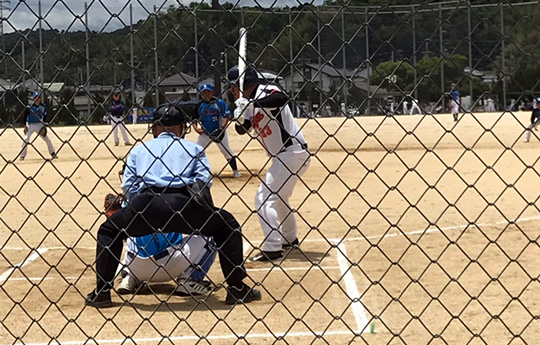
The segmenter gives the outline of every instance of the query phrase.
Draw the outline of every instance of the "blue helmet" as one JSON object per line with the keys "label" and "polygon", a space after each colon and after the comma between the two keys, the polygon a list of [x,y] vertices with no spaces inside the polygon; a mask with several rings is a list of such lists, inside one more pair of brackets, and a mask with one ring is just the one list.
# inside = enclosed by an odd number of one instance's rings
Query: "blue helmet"
{"label": "blue helmet", "polygon": [[39,92],[34,92],[32,96],[33,101],[34,100],[38,98],[39,97],[41,97],[41,93]]}
{"label": "blue helmet", "polygon": [[210,83],[206,83],[201,85],[200,86],[200,90],[201,92],[208,91],[212,91],[213,89],[212,85]]}

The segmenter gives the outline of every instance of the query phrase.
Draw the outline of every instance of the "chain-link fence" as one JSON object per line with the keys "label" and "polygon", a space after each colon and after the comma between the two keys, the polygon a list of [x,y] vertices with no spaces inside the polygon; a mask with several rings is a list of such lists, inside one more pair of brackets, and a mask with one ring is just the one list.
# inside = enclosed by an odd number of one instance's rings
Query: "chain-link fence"
{"label": "chain-link fence", "polygon": [[[293,1],[211,2],[147,1],[0,1],[1,32],[0,87],[0,160],[0,344],[89,344],[94,343],[251,344],[536,344],[540,333],[538,195],[533,186],[540,182],[536,117],[540,63],[539,1],[391,1],[383,5],[368,1],[314,1],[304,4]],[[241,121],[227,121],[228,145],[203,142],[212,172],[212,195],[215,206],[229,211],[241,225],[248,285],[260,290],[263,299],[249,303],[224,303],[230,292],[217,263],[210,268],[213,245],[186,255],[184,238],[165,239],[165,251],[141,255],[155,270],[140,280],[128,264],[129,242],[112,291],[112,309],[86,307],[85,296],[96,286],[96,245],[98,229],[108,216],[102,206],[106,193],[121,193],[122,170],[132,149],[152,140],[150,126],[157,106],[172,100],[202,100],[204,83],[235,112],[235,96],[226,74],[239,61],[240,27],[247,28],[247,62],[261,84],[268,84],[288,101],[277,108],[291,110],[299,130],[288,133],[281,112],[271,114],[280,134],[297,138],[300,130],[309,146],[310,167],[305,171],[293,170],[283,154],[288,147],[285,141],[279,153],[257,142],[269,135],[261,128],[241,136],[235,130]],[[299,229],[296,238],[284,238],[281,250],[268,250],[265,243],[273,232],[291,233],[293,216]],[[285,206],[285,217],[273,229],[264,215],[280,209]],[[271,261],[250,261],[262,251],[280,254]],[[185,139],[201,143],[201,136],[193,123]],[[281,178],[284,185],[262,198],[265,188]],[[189,268],[177,266],[187,255]],[[293,193],[287,181],[298,179]],[[125,105],[117,113],[114,102]],[[124,138],[116,130],[126,128]]]}

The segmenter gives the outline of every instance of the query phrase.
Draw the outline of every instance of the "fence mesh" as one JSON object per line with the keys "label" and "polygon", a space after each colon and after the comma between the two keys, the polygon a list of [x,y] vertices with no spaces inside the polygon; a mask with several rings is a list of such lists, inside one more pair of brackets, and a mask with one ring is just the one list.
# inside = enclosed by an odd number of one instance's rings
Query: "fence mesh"
{"label": "fence mesh", "polygon": [[[0,344],[89,344],[93,343],[238,344],[536,344],[540,330],[538,193],[533,187],[540,179],[536,119],[530,116],[539,95],[540,53],[539,1],[390,1],[384,5],[369,1],[239,1],[235,2],[125,1],[0,1],[1,32],[0,85],[0,159]],[[215,264],[208,273],[209,295],[178,297],[176,276],[168,282],[147,282],[133,294],[118,294],[120,275],[112,292],[113,308],[97,309],[85,306],[84,298],[95,286],[96,232],[106,218],[102,200],[108,192],[121,192],[120,172],[132,147],[152,139],[148,124],[156,107],[166,101],[200,99],[199,85],[213,83],[214,93],[234,109],[234,98],[227,87],[226,72],[238,62],[239,28],[248,28],[247,62],[267,81],[277,84],[290,99],[289,105],[309,145],[312,165],[300,179],[289,201],[298,224],[299,246],[285,249],[283,258],[265,264],[246,260],[260,252],[263,238],[254,197],[275,157],[267,156],[254,135],[238,136],[231,121],[227,132],[242,177],[236,177],[215,144],[205,148],[214,174],[212,190],[215,205],[229,210],[241,224],[249,283],[262,291],[262,301],[226,306],[223,276]],[[48,108],[48,147],[25,121],[36,91]],[[114,137],[108,109],[116,92],[128,107],[124,114],[128,137]],[[24,152],[25,124],[32,135]],[[455,93],[459,90],[459,108],[453,110]],[[191,130],[186,139],[196,141],[199,135]]]}

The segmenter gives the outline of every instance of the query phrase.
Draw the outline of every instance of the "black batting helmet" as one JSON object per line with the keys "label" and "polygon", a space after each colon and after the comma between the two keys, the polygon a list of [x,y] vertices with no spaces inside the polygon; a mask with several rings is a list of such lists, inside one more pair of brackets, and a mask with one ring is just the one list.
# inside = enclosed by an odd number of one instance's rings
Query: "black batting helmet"
{"label": "black batting helmet", "polygon": [[[248,88],[253,85],[260,82],[259,81],[258,75],[254,68],[250,66],[246,66],[246,69],[244,73],[244,88]],[[227,77],[229,84],[238,84],[239,74],[239,69],[237,65],[228,70]]]}

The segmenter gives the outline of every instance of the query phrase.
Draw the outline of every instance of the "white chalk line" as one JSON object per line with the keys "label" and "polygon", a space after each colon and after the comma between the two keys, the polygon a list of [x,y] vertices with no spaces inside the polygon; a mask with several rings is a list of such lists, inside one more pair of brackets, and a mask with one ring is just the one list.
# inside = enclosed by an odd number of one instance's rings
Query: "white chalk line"
{"label": "white chalk line", "polygon": [[344,243],[340,243],[337,249],[338,253],[337,257],[341,273],[343,277],[348,297],[351,302],[351,306],[357,327],[357,332],[361,333],[365,333],[369,332],[369,321],[364,306],[360,300],[360,294],[355,280],[349,267],[351,267],[347,258],[347,251]]}
{"label": "white chalk line", "polygon": [[[500,225],[540,220],[540,216],[524,218],[513,221],[509,221],[505,220],[497,222],[485,223],[470,224],[442,227],[433,227],[426,229],[422,229],[405,232],[401,232],[381,235],[377,235],[361,237],[350,237],[342,239],[336,239],[340,242],[361,241],[376,239],[381,239],[429,233],[438,232],[442,232],[452,230],[464,229],[468,227],[480,227]],[[69,249],[74,250],[78,249],[87,250],[95,250],[96,246],[82,246],[70,247],[55,246],[51,247],[44,247],[49,250],[65,250]],[[305,239],[300,242],[303,243],[316,243],[337,241],[334,239]],[[244,245],[244,255],[250,250],[257,246],[261,244],[254,241],[249,245]],[[27,250],[32,249],[27,247],[1,247],[0,250]],[[250,244],[246,242],[243,244]]]}
{"label": "white chalk line", "polygon": [[242,339],[260,338],[283,339],[290,337],[313,337],[336,336],[358,336],[360,335],[350,331],[340,330],[328,331],[321,332],[317,331],[307,332],[280,332],[256,334],[235,334],[202,336],[180,336],[164,337],[142,338],[103,339],[93,339],[70,341],[62,341],[60,342],[53,340],[47,342],[37,343],[22,342],[18,341],[10,344],[39,345],[59,345],[100,344],[111,343],[115,344],[140,343],[147,342],[156,343],[165,341],[176,342],[192,340],[199,341],[202,339],[211,340],[224,340],[228,339],[237,340]]}
{"label": "white chalk line", "polygon": [[24,260],[20,263],[10,268],[5,272],[0,275],[0,285],[4,285],[2,284],[7,281],[8,277],[17,269],[19,269],[28,264],[34,261],[38,258],[43,254],[49,250],[46,248],[39,248]]}

